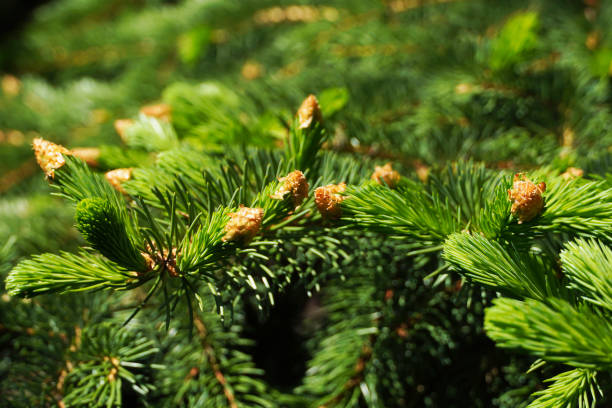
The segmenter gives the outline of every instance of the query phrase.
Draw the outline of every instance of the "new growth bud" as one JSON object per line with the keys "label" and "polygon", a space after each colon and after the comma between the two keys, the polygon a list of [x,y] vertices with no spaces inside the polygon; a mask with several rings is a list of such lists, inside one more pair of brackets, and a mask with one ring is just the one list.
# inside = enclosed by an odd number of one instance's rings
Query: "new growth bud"
{"label": "new growth bud", "polygon": [[396,171],[392,169],[391,163],[388,163],[383,166],[375,166],[375,170],[371,177],[371,179],[382,185],[385,184],[392,189],[396,187],[400,179],[400,174]]}
{"label": "new growth bud", "polygon": [[253,208],[241,206],[237,212],[229,213],[230,219],[225,227],[225,234],[222,240],[225,241],[238,241],[244,244],[248,244],[255,236],[259,232],[264,214],[264,210],[261,208]]}
{"label": "new growth bud", "polygon": [[341,203],[346,197],[339,194],[345,191],[347,185],[343,182],[335,185],[333,184],[317,188],[315,191],[315,203],[322,216],[326,218],[339,218],[341,215]]}
{"label": "new growth bud", "polygon": [[512,202],[511,212],[519,218],[518,224],[529,221],[536,217],[540,213],[544,206],[544,199],[542,195],[546,190],[546,184],[542,182],[537,185],[527,178],[522,174],[515,174],[513,182],[513,188],[508,190],[508,197]]}
{"label": "new growth bud", "polygon": [[129,127],[131,127],[134,123],[135,122],[131,119],[117,119],[119,120],[115,120],[114,125],[116,131],[124,143],[126,140],[126,133]]}
{"label": "new growth bud", "polygon": [[82,148],[77,148],[71,149],[71,153],[76,157],[86,162],[89,166],[96,167],[98,164],[98,160],[100,156],[100,148],[94,148],[84,147]]}
{"label": "new growth bud", "polygon": [[583,176],[584,172],[581,168],[570,167],[566,169],[566,170],[561,176],[566,180],[571,180],[577,178],[579,178]]}
{"label": "new growth bud", "polygon": [[164,103],[149,105],[141,107],[140,113],[150,117],[154,117],[166,121],[170,121],[171,117],[171,106]]}
{"label": "new growth bud", "polygon": [[285,195],[289,193],[291,194],[292,200],[295,207],[299,206],[308,195],[309,190],[309,186],[303,173],[299,170],[295,170],[279,180],[282,183],[280,187],[270,198],[282,200],[285,196]]}
{"label": "new growth bud", "polygon": [[45,173],[47,178],[53,178],[55,170],[56,170],[63,166],[65,162],[63,155],[69,155],[71,154],[69,150],[62,146],[45,140],[40,138],[33,139],[33,147],[38,164]]}
{"label": "new growth bud", "polygon": [[311,94],[303,101],[300,107],[297,112],[299,124],[299,129],[305,129],[313,127],[318,123],[322,123],[322,114],[316,97]]}
{"label": "new growth bud", "polygon": [[176,264],[177,248],[174,248],[170,251],[164,248],[162,251],[156,250],[147,244],[147,252],[142,252],[141,254],[145,260],[146,266],[146,272],[151,271],[159,267],[163,267],[168,274],[173,277],[177,277],[181,276]]}
{"label": "new growth bud", "polygon": [[105,173],[105,177],[108,182],[118,191],[122,193],[125,192],[121,185],[122,183],[131,179],[132,173],[132,168],[118,168]]}

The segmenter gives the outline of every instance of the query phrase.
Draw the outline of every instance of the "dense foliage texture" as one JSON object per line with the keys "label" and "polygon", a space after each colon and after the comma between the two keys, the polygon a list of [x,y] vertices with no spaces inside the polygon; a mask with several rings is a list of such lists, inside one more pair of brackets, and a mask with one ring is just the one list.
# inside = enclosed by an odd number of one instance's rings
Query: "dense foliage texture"
{"label": "dense foliage texture", "polygon": [[[612,366],[612,84],[612,5],[597,1],[520,1],[498,4],[482,1],[341,0],[312,3],[260,0],[186,2],[63,0],[41,7],[18,40],[3,45],[0,63],[3,70],[0,124],[0,192],[0,267],[5,292],[0,303],[0,406],[366,407],[586,407],[609,402]],[[37,174],[33,155],[44,172]]]}

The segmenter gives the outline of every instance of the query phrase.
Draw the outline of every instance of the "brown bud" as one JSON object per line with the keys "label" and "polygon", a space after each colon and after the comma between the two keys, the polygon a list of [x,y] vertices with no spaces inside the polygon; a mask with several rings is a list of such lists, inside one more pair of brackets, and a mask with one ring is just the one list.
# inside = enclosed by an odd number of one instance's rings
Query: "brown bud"
{"label": "brown bud", "polygon": [[336,185],[333,184],[317,188],[315,191],[315,203],[322,216],[326,218],[339,218],[341,215],[341,203],[346,197],[339,194],[339,193],[344,192],[346,188],[346,184],[344,182]]}
{"label": "brown bud", "polygon": [[546,184],[542,182],[537,185],[521,174],[515,174],[513,182],[513,189],[508,190],[508,196],[512,202],[511,212],[519,219],[518,223],[520,224],[526,221],[530,221],[539,214],[544,206],[544,199],[542,195],[546,188]]}
{"label": "brown bud", "polygon": [[172,250],[164,249],[160,251],[153,248],[149,245],[147,245],[147,252],[141,252],[141,254],[145,260],[147,267],[147,271],[151,271],[161,266],[170,276],[175,277],[181,276],[176,263],[177,253],[177,248],[172,248]]}
{"label": "brown bud", "polygon": [[391,188],[395,188],[400,179],[400,174],[396,171],[392,169],[391,164],[392,163],[388,163],[383,166],[375,166],[375,170],[370,178],[375,181],[379,184],[386,184]]}
{"label": "brown bud", "polygon": [[169,104],[161,103],[159,104],[149,105],[141,107],[140,112],[142,114],[150,117],[154,117],[166,121],[170,121],[171,117],[171,107]]}
{"label": "brown bud", "polygon": [[263,208],[253,208],[241,206],[237,212],[229,213],[230,219],[224,228],[226,233],[222,240],[225,241],[239,241],[245,244],[248,244],[260,230],[264,212]]}
{"label": "brown bud", "polygon": [[98,159],[100,155],[100,148],[89,148],[85,147],[83,148],[77,148],[71,149],[71,153],[76,157],[86,162],[89,166],[96,167],[98,164]]}
{"label": "brown bud", "polygon": [[45,140],[40,138],[33,139],[33,147],[38,164],[45,173],[47,178],[53,178],[55,170],[56,170],[63,166],[65,162],[63,155],[69,155],[71,154],[69,150],[62,146]]}
{"label": "brown bud", "polygon": [[289,193],[291,194],[293,203],[295,207],[299,206],[308,195],[309,190],[309,186],[303,173],[299,170],[295,170],[279,180],[282,183],[280,187],[270,198],[284,200],[285,195]]}
{"label": "brown bud", "polygon": [[587,37],[585,42],[585,46],[590,50],[595,50],[599,44],[600,40],[600,34],[598,31],[594,31],[589,33]]}
{"label": "brown bud", "polygon": [[114,122],[114,126],[116,131],[124,142],[126,141],[126,135],[127,129],[133,125],[134,121],[131,119],[119,119]]}
{"label": "brown bud", "polygon": [[565,180],[569,180],[582,177],[584,173],[583,169],[572,167],[570,167],[566,169],[566,171],[561,175]]}
{"label": "brown bud", "polygon": [[199,371],[200,372],[198,367],[192,367],[190,370],[188,375],[187,378],[193,378],[199,375]]}
{"label": "brown bud", "polygon": [[303,101],[300,107],[297,112],[298,119],[299,123],[299,128],[304,129],[314,127],[316,123],[322,123],[322,114],[316,97],[311,94]]}
{"label": "brown bud", "polygon": [[105,173],[105,177],[108,182],[119,192],[123,193],[126,191],[122,187],[122,183],[131,179],[132,173],[132,168],[118,168]]}
{"label": "brown bud", "polygon": [[8,74],[2,77],[1,83],[1,87],[4,94],[13,97],[20,93],[21,87],[21,81],[16,77],[12,75]]}
{"label": "brown bud", "polygon": [[253,80],[258,78],[262,76],[263,69],[262,65],[256,62],[252,61],[248,61],[242,66],[241,73],[244,78],[248,80]]}
{"label": "brown bud", "polygon": [[460,83],[456,85],[455,89],[455,93],[460,95],[465,94],[471,93],[475,87],[471,84],[467,83]]}
{"label": "brown bud", "polygon": [[104,356],[104,361],[109,361],[112,365],[111,369],[107,377],[109,382],[111,382],[115,381],[118,373],[118,369],[120,365],[120,360],[115,357],[110,357],[106,356],[105,358]]}
{"label": "brown bud", "polygon": [[562,138],[562,146],[565,147],[571,148],[572,147],[574,143],[575,135],[574,131],[570,128],[569,127],[565,127],[563,131]]}
{"label": "brown bud", "polygon": [[428,179],[429,173],[429,167],[420,163],[416,163],[418,164],[415,164],[415,168],[417,176],[423,183],[426,183]]}

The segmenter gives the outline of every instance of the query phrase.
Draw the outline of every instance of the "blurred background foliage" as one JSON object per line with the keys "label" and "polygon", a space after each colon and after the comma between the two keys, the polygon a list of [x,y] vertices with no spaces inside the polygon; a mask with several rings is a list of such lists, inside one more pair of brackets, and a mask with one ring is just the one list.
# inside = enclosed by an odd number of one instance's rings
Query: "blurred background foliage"
{"label": "blurred background foliage", "polygon": [[[496,2],[472,0],[332,0],[328,1],[242,0],[55,0],[38,7],[21,27],[5,33],[0,46],[0,265],[5,272],[23,255],[76,247],[80,240],[72,226],[73,208],[49,195],[49,189],[30,152],[32,139],[39,136],[70,148],[103,146],[98,166],[103,170],[151,159],[139,146],[137,133],[127,138],[127,144],[137,152],[118,149],[126,143],[114,129],[114,120],[137,115],[142,106],[165,101],[172,107],[172,124],[177,135],[158,139],[164,145],[180,139],[214,152],[237,143],[273,148],[285,134],[293,111],[306,94],[316,93],[334,133],[328,149],[397,162],[405,171],[422,171],[445,162],[468,158],[486,162],[490,168],[524,168],[548,165],[561,171],[573,165],[592,175],[603,174],[611,162],[612,130],[612,29],[612,3],[595,0],[540,0]],[[468,387],[457,378],[441,381],[426,370],[389,386],[389,398],[399,398],[405,406],[447,406],[455,398],[471,400],[474,406],[516,406],[539,380],[525,375],[526,361],[512,359],[494,348],[481,332],[483,308],[477,304],[469,311],[455,306],[466,302],[440,292],[441,300],[427,300],[416,290],[412,301],[428,310],[430,301],[439,309],[441,322],[455,321],[405,353],[419,355],[420,367],[446,362],[460,371],[448,371],[449,378],[474,364],[473,360],[458,362],[465,355],[481,354],[480,376]],[[0,326],[0,347],[7,363],[13,337]],[[419,390],[409,401],[397,395],[405,380]],[[271,350],[259,349],[259,360],[270,373],[279,367],[265,361]],[[49,317],[50,326],[71,326]],[[397,285],[414,285],[423,277],[415,276],[414,281]]]}

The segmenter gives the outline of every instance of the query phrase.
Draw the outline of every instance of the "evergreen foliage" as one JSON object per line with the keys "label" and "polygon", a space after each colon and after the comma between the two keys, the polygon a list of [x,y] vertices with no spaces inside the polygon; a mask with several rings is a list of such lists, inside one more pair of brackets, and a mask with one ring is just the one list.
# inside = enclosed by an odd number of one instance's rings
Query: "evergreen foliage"
{"label": "evergreen foliage", "polygon": [[[1,189],[0,210],[0,267],[5,291],[0,302],[0,404],[8,406],[366,407],[471,406],[583,407],[608,404],[612,365],[612,189],[611,32],[612,5],[595,1],[522,1],[500,4],[478,1],[335,1],[313,3],[261,0],[118,3],[95,0],[59,0],[40,9],[19,40],[3,46],[0,67],[16,76],[4,75],[0,97]],[[36,173],[29,145],[35,137],[36,155],[47,177]]]}

